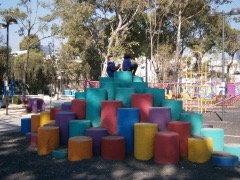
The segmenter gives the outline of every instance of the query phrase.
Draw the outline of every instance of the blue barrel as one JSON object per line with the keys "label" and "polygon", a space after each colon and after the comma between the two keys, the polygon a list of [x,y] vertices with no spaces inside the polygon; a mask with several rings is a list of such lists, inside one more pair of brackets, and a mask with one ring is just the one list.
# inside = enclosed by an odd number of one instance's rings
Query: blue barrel
{"label": "blue barrel", "polygon": [[183,111],[183,102],[180,100],[163,100],[162,102],[162,106],[165,107],[171,108],[171,113],[172,121],[178,120],[180,119],[180,115]]}
{"label": "blue barrel", "polygon": [[86,119],[91,120],[92,126],[95,127],[99,127],[101,124],[101,103],[103,100],[107,100],[107,92],[105,89],[101,88],[87,88],[86,93]]}
{"label": "blue barrel", "polygon": [[133,88],[116,88],[116,91],[115,100],[122,101],[124,109],[125,108],[130,108],[131,106],[131,100],[132,94],[135,94],[135,89]]}
{"label": "blue barrel", "polygon": [[203,127],[203,118],[202,114],[193,112],[185,112],[180,114],[180,121],[186,122],[190,122],[191,124],[191,134],[194,135],[200,135],[200,132]]}
{"label": "blue barrel", "polygon": [[116,87],[117,89],[120,85],[119,83],[111,82],[103,82],[100,84],[100,88],[106,89],[107,93],[107,100],[115,100],[115,95]]}
{"label": "blue barrel", "polygon": [[147,94],[152,94],[153,98],[153,107],[161,107],[162,105],[162,101],[165,100],[165,91],[164,89],[154,88],[147,88],[146,91]]}
{"label": "blue barrel", "polygon": [[80,136],[85,136],[85,130],[90,127],[91,127],[91,121],[89,120],[70,120],[69,125],[69,137]]}
{"label": "blue barrel", "polygon": [[24,135],[29,132],[31,132],[31,118],[22,118],[21,121],[21,133]]}
{"label": "blue barrel", "polygon": [[71,91],[69,90],[64,90],[64,95],[71,95]]}
{"label": "blue barrel", "polygon": [[75,96],[76,90],[71,90],[71,95]]}
{"label": "blue barrel", "polygon": [[75,99],[86,99],[86,93],[84,92],[75,92]]}
{"label": "blue barrel", "polygon": [[127,83],[131,83],[133,79],[132,72],[128,71],[116,71],[114,74],[114,82]]}
{"label": "blue barrel", "polygon": [[140,114],[140,112],[138,108],[119,108],[117,111],[117,134],[121,136],[124,136],[126,140],[126,152],[129,153],[133,153],[134,149],[134,124],[138,122],[139,122]]}

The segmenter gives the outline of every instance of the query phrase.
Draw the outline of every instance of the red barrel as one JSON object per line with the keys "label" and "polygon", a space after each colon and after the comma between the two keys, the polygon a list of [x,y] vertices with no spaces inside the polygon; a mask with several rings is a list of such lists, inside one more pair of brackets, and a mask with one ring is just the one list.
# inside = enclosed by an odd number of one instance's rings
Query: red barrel
{"label": "red barrel", "polygon": [[62,110],[60,109],[62,108],[51,108],[50,111],[50,120],[56,120],[56,119],[55,116],[56,118],[56,113]]}
{"label": "red barrel", "polygon": [[109,134],[117,134],[117,110],[118,108],[122,108],[122,101],[102,101],[101,106],[101,126],[107,129]]}
{"label": "red barrel", "polygon": [[173,121],[169,122],[168,123],[167,129],[174,132],[178,133],[180,138],[180,157],[187,157],[188,155],[188,139],[191,135],[191,123],[189,122]]}
{"label": "red barrel", "polygon": [[154,160],[156,163],[163,164],[173,164],[178,163],[180,158],[179,153],[180,155],[179,148],[179,140],[180,142],[179,134],[175,132],[171,132],[163,131],[165,132],[160,132],[156,133],[154,141],[155,143],[155,147]]}
{"label": "red barrel", "polygon": [[30,140],[31,146],[38,146],[38,137],[37,133],[32,132],[31,135]]}
{"label": "red barrel", "polygon": [[149,108],[153,106],[153,99],[151,94],[133,94],[132,96],[132,100],[131,107],[134,108],[139,108],[140,110],[140,121],[143,122],[148,122],[149,116]]}
{"label": "red barrel", "polygon": [[71,105],[72,103],[71,110],[71,111],[76,113],[77,119],[82,120],[86,118],[86,100],[82,99],[73,99]]}
{"label": "red barrel", "polygon": [[104,159],[111,160],[122,160],[124,159],[126,155],[125,144],[125,138],[122,136],[106,136],[102,138],[101,145],[102,143],[101,150],[101,154]]}

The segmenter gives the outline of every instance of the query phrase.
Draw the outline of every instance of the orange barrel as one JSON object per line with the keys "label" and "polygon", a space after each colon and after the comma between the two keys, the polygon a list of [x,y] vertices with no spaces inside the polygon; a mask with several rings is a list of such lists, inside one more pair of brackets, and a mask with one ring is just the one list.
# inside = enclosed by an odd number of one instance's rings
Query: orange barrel
{"label": "orange barrel", "polygon": [[131,107],[134,108],[139,108],[140,112],[140,122],[148,122],[149,116],[149,108],[153,106],[153,102],[152,95],[150,94],[133,94],[132,96],[131,103]]}
{"label": "orange barrel", "polygon": [[102,137],[101,144],[101,154],[104,159],[111,160],[121,160],[125,159],[126,154],[125,143],[125,138],[122,136],[104,136],[106,137]]}
{"label": "orange barrel", "polygon": [[37,131],[40,126],[40,115],[31,115],[31,132],[37,132]]}
{"label": "orange barrel", "polygon": [[44,111],[42,112],[40,112],[40,127],[43,127],[44,125],[49,123],[50,121],[50,112]]}
{"label": "orange barrel", "polygon": [[84,120],[86,117],[86,100],[80,99],[73,99],[71,105],[72,103],[71,110],[71,111],[76,113],[77,119],[82,120]]}
{"label": "orange barrel", "polygon": [[117,134],[117,110],[118,108],[122,108],[122,101],[102,101],[101,106],[101,127],[103,127],[107,129],[109,134]]}
{"label": "orange barrel", "polygon": [[180,153],[179,140],[180,142],[179,134],[175,132],[170,132],[164,131],[166,132],[158,132],[155,136],[154,143],[155,141],[155,147],[154,160],[156,163],[165,164],[174,164],[179,162],[180,157]]}
{"label": "orange barrel", "polygon": [[136,159],[141,160],[148,160],[152,158],[154,154],[154,137],[158,130],[158,124],[156,123],[135,123],[134,128],[134,154]]}
{"label": "orange barrel", "polygon": [[188,138],[188,160],[195,163],[202,163],[206,162],[211,159],[211,155],[213,152],[213,140],[212,138],[208,138],[203,136],[193,136],[195,137]]}
{"label": "orange barrel", "polygon": [[191,135],[191,124],[192,123],[188,122],[173,121],[169,122],[168,123],[167,130],[172,131],[178,133],[180,138],[180,157],[187,157],[188,155],[188,139]]}
{"label": "orange barrel", "polygon": [[55,126],[49,126],[45,127],[40,127],[38,130],[38,154],[41,155],[45,155],[51,153],[52,151],[53,150],[58,147],[60,143],[59,138],[59,127]]}
{"label": "orange barrel", "polygon": [[56,120],[56,113],[62,110],[60,109],[62,108],[51,108],[50,111],[50,120]]}
{"label": "orange barrel", "polygon": [[77,136],[69,138],[68,143],[68,160],[71,161],[79,161],[84,159],[88,159],[92,157],[92,138],[87,136]]}
{"label": "orange barrel", "polygon": [[31,146],[38,146],[38,134],[36,132],[32,132],[31,134],[30,141]]}

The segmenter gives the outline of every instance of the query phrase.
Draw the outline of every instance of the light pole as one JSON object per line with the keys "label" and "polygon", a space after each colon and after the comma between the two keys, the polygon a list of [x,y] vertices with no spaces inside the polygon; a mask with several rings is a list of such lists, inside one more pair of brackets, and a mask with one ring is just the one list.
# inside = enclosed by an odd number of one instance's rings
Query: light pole
{"label": "light pole", "polygon": [[11,18],[7,20],[6,23],[0,23],[0,27],[1,29],[6,28],[7,28],[7,32],[6,36],[7,38],[6,42],[7,46],[6,55],[6,80],[4,84],[6,87],[6,115],[8,115],[8,103],[9,105],[8,100],[9,88],[8,84],[9,76],[9,25],[12,24],[17,24],[17,20],[13,18]]}
{"label": "light pole", "polygon": [[228,16],[235,15],[239,15],[240,13],[240,8],[233,8],[231,11],[227,12],[226,13],[223,9],[221,12],[216,12],[215,10],[211,10],[209,13],[209,16],[216,16],[221,15],[222,17],[222,84],[221,82],[222,90],[222,121],[226,120],[225,119],[225,102],[224,104],[225,98],[225,89],[226,85],[225,78],[225,47],[224,43],[225,39],[225,17]]}

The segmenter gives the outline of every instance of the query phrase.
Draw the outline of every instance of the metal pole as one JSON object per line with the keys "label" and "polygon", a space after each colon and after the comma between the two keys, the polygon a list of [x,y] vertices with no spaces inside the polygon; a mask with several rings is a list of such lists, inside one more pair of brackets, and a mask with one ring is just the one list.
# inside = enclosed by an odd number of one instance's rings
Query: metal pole
{"label": "metal pole", "polygon": [[8,103],[9,105],[8,100],[8,91],[9,93],[8,84],[9,69],[8,65],[9,67],[8,63],[9,59],[9,24],[7,21],[7,49],[6,53],[7,51],[6,56],[6,79],[7,83],[6,90],[6,115],[8,115]]}
{"label": "metal pole", "polygon": [[225,26],[225,13],[226,12],[222,11],[222,86],[224,86],[222,89],[223,89],[222,92],[223,92],[222,95],[222,121],[226,120],[225,119],[225,102],[224,104],[225,99],[225,52],[224,54],[225,49],[224,45],[225,35],[224,28],[225,30],[224,24]]}

